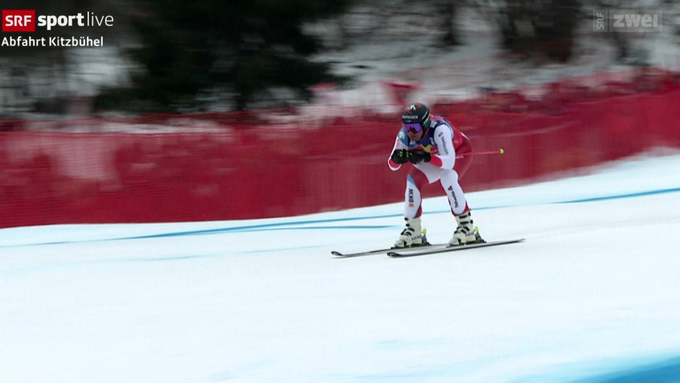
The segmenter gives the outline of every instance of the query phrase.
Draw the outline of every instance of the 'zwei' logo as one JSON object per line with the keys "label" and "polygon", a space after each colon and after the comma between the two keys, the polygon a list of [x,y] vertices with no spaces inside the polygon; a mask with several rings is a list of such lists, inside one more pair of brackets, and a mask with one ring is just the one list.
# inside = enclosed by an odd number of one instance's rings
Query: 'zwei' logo
{"label": "'zwei' logo", "polygon": [[2,32],[36,32],[36,23],[35,10],[2,10]]}

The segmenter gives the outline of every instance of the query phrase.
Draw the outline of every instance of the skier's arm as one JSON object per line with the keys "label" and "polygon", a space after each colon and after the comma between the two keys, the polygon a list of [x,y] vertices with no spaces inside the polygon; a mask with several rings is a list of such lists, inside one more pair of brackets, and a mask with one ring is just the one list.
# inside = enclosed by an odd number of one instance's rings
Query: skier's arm
{"label": "skier's arm", "polygon": [[[402,163],[408,161],[406,157],[402,158],[404,162],[399,163],[394,160],[401,161],[397,158],[399,157],[397,151],[408,150],[408,137],[404,131],[400,131],[396,139],[392,150],[390,154],[390,158],[388,160],[388,164],[389,168],[393,171],[400,169]],[[397,153],[397,155],[394,154]]]}
{"label": "skier's arm", "polygon": [[431,155],[430,164],[443,169],[453,169],[455,164],[456,156],[455,150],[453,144],[453,129],[446,125],[440,125],[435,129],[434,139],[438,149],[438,154]]}

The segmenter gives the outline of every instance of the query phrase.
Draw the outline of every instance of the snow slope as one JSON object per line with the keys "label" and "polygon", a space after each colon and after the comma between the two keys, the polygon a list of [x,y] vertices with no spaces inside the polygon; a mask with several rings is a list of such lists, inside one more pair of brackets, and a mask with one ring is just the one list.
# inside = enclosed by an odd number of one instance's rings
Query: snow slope
{"label": "snow slope", "polygon": [[[597,169],[592,175],[468,195],[476,222],[487,239],[527,238],[522,244],[394,260],[383,255],[345,259],[333,258],[331,250],[354,251],[393,243],[402,227],[400,204],[282,219],[149,225],[70,225],[0,230],[0,375],[2,383],[59,382],[420,382],[676,382],[680,380],[680,176],[680,154],[638,157]],[[444,197],[425,200],[423,221],[433,242],[447,241],[454,226]]]}

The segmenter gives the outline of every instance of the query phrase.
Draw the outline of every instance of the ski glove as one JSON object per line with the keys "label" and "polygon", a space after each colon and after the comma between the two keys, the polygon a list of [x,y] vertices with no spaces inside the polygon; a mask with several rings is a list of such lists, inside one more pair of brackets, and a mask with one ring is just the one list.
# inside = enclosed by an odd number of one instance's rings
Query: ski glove
{"label": "ski glove", "polygon": [[424,161],[426,162],[430,162],[431,158],[431,154],[421,149],[414,149],[416,150],[412,150],[408,153],[410,154],[408,159],[411,163],[416,164],[417,164]]}
{"label": "ski glove", "polygon": [[402,149],[398,149],[393,152],[391,157],[392,161],[398,164],[403,164],[409,161],[410,152],[408,150]]}

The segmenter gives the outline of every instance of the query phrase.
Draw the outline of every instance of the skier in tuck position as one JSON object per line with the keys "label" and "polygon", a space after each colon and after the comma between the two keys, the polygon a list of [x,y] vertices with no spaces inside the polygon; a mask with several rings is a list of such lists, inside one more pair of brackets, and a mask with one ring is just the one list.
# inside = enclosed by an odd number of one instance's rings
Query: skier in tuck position
{"label": "skier in tuck position", "polygon": [[421,190],[423,186],[439,180],[447,195],[450,206],[458,225],[448,245],[454,246],[480,242],[484,242],[473,223],[470,210],[463,191],[458,182],[470,165],[471,156],[456,158],[457,153],[461,154],[473,150],[470,141],[461,131],[453,127],[445,118],[431,114],[427,106],[419,103],[405,107],[402,114],[402,127],[397,136],[391,156],[387,162],[391,170],[396,171],[406,162],[410,162],[414,165],[409,171],[406,184],[404,217],[406,226],[393,246],[399,248],[423,245],[424,241],[421,225]]}

